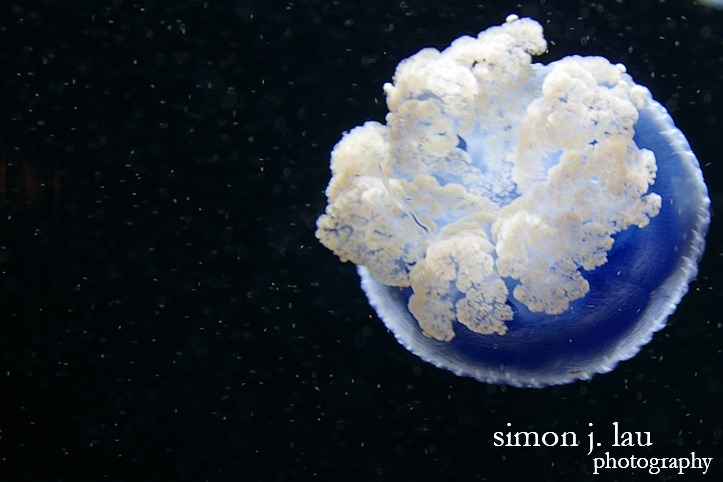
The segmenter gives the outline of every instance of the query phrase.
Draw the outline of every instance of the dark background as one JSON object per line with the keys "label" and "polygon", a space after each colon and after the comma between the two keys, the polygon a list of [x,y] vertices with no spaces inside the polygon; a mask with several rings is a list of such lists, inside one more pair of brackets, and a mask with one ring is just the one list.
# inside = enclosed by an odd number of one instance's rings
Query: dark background
{"label": "dark background", "polygon": [[[683,0],[566,1],[449,1],[300,0],[287,2],[190,0],[108,1],[3,2],[0,22],[0,481],[255,481],[328,480],[431,481],[602,480],[718,480],[723,472],[721,452],[723,386],[721,292],[721,233],[714,214],[721,201],[723,135],[723,13]],[[542,63],[575,53],[601,55],[622,64],[668,109],[699,157],[711,194],[714,216],[698,278],[667,325],[637,357],[589,381],[535,391],[486,385],[425,364],[398,345],[368,305],[353,265],[341,263],[314,238],[315,218],[324,210],[329,153],[344,131],[387,114],[381,84],[390,80],[397,62],[424,47],[445,48],[454,38],[502,23],[509,12],[541,21],[550,47]],[[592,459],[610,448],[613,421],[628,431],[651,431],[652,447],[610,451],[616,457],[716,457],[706,477],[691,468],[682,477],[670,469],[654,476],[643,470],[611,470],[592,476]],[[584,440],[580,448],[493,447],[493,432],[509,430],[574,431]],[[588,457],[586,444],[590,423],[603,447]]]}

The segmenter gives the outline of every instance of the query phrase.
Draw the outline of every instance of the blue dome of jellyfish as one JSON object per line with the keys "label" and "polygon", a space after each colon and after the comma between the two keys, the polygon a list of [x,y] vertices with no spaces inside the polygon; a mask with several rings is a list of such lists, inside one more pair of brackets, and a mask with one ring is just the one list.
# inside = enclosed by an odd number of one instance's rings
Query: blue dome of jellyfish
{"label": "blue dome of jellyfish", "polygon": [[567,383],[612,370],[620,360],[630,359],[663,327],[695,276],[709,222],[709,200],[698,161],[665,109],[619,65],[602,58],[573,56],[545,65],[531,62],[548,48],[539,23],[511,15],[503,25],[490,28],[475,37],[459,37],[446,50],[425,49],[398,64],[392,83],[384,84],[389,111],[385,125],[371,121],[346,133],[332,151],[327,211],[317,220],[317,238],[343,261],[355,262],[370,303],[401,344],[421,358],[442,368],[489,383],[536,387]]}

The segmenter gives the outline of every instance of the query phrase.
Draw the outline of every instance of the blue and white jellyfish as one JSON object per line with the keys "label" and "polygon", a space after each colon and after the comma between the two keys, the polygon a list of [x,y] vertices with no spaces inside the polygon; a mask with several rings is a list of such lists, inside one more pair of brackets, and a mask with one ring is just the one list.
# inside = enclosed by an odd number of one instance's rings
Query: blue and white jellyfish
{"label": "blue and white jellyfish", "polygon": [[625,68],[600,57],[567,57],[545,66],[530,59],[548,48],[538,22],[511,15],[503,25],[487,29],[474,38],[462,36],[443,51],[425,49],[398,64],[392,83],[384,84],[389,111],[385,125],[371,121],[346,133],[332,151],[327,211],[317,221],[319,240],[342,260],[355,262],[370,303],[401,344],[422,359],[460,375],[491,383],[533,388],[566,383],[612,370],[619,361],[631,358],[663,327],[695,276],[709,222],[709,199],[698,161],[665,109],[625,72]]}

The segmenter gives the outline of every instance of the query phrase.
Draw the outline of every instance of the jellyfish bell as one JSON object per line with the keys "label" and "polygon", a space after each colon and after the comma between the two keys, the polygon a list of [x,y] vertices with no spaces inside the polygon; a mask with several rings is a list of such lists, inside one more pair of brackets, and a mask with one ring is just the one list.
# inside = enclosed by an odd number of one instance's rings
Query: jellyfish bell
{"label": "jellyfish bell", "polygon": [[539,23],[511,15],[503,25],[489,28],[475,37],[461,37],[445,50],[425,49],[398,64],[392,83],[384,84],[389,110],[385,125],[371,121],[346,133],[332,151],[327,211],[317,220],[317,238],[343,261],[355,262],[370,303],[401,344],[426,361],[483,382],[528,387],[563,384],[612,370],[619,361],[633,357],[664,325],[695,276],[709,222],[709,199],[698,161],[665,109],[620,66],[599,57],[568,57],[546,65],[531,62],[547,48]]}

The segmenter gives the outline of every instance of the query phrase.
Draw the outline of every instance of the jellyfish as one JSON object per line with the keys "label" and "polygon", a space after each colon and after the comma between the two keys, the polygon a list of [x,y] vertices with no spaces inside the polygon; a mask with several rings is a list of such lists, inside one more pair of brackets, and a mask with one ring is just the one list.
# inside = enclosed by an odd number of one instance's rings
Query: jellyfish
{"label": "jellyfish", "polygon": [[331,153],[331,179],[325,192],[329,203],[317,222],[316,238],[342,260],[356,263],[364,292],[384,324],[407,350],[441,368],[488,383],[525,387],[540,387],[568,383],[612,370],[621,361],[633,357],[664,326],[696,275],[710,218],[708,193],[697,158],[665,109],[653,99],[648,89],[634,82],[623,66],[599,57],[570,56],[546,65],[531,62],[548,48],[539,22],[510,14],[503,25],[491,27],[475,37],[459,37],[444,51],[426,48],[398,64],[392,82],[384,85],[388,110],[386,125],[370,121],[344,134]]}

